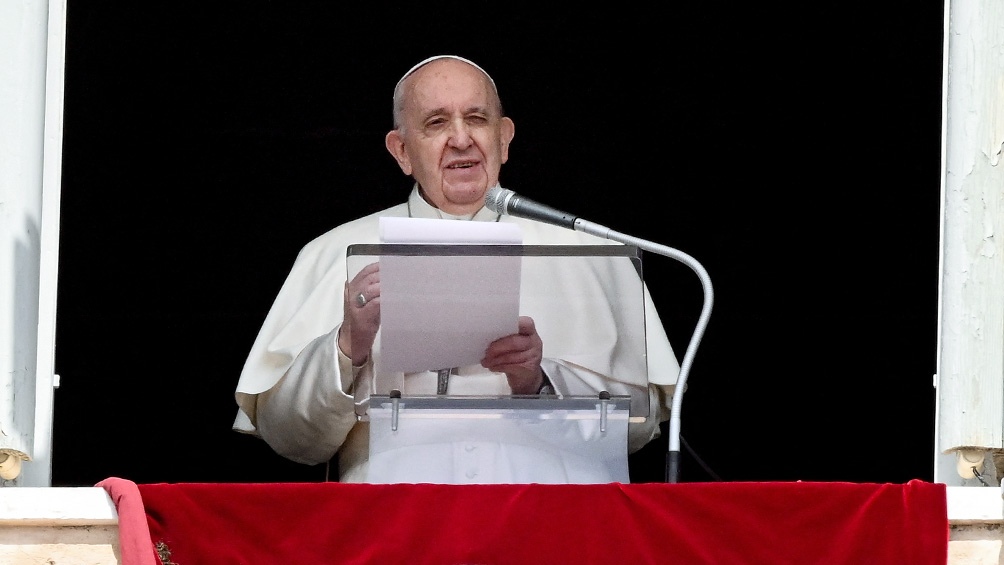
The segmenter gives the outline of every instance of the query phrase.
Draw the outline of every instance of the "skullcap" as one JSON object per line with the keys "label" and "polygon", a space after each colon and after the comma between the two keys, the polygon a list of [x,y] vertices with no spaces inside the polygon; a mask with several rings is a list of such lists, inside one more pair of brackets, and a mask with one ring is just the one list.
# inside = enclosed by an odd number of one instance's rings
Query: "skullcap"
{"label": "skullcap", "polygon": [[452,59],[464,62],[479,70],[488,78],[491,83],[493,88],[497,89],[493,79],[484,69],[472,61],[463,57],[452,55],[436,55],[423,60],[413,66],[400,78],[395,87],[394,91],[397,92],[402,82],[420,68],[429,63],[441,59]]}

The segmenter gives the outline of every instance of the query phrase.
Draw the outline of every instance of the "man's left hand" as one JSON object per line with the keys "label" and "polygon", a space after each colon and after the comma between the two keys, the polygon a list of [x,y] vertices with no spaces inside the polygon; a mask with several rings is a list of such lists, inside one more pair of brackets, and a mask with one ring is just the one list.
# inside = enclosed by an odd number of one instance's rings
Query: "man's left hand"
{"label": "man's left hand", "polygon": [[533,319],[527,316],[520,316],[518,323],[518,333],[497,339],[489,345],[481,362],[482,366],[492,371],[505,373],[513,394],[537,394],[544,381],[544,374],[540,364],[542,359],[542,341],[536,330]]}

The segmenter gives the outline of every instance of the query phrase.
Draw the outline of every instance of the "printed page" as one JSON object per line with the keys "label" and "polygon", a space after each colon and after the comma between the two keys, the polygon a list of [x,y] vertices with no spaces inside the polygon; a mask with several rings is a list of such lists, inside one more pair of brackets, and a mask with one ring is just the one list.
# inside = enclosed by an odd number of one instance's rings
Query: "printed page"
{"label": "printed page", "polygon": [[[421,256],[383,255],[380,260],[381,328],[381,371],[411,372],[451,368],[480,363],[487,347],[493,340],[518,332],[521,255],[464,256],[425,255]],[[522,243],[522,234],[517,225],[508,223],[408,218],[380,218],[381,243],[484,245]]]}

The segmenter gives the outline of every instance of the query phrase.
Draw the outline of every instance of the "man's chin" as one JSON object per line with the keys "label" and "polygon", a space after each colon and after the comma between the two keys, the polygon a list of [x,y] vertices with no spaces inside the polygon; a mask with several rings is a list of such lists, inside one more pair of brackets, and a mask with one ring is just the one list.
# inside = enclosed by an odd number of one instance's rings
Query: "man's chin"
{"label": "man's chin", "polygon": [[448,185],[444,187],[444,192],[447,196],[449,200],[458,204],[472,204],[482,202],[488,189],[487,184],[482,180],[481,182],[460,184],[456,185]]}

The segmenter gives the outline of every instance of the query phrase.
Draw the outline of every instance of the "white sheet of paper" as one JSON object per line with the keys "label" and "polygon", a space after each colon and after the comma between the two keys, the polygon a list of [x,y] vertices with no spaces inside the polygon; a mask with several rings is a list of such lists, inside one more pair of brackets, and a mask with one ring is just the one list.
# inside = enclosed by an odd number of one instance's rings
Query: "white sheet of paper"
{"label": "white sheet of paper", "polygon": [[[480,363],[487,346],[494,340],[517,332],[519,311],[521,256],[417,256],[385,255],[380,258],[381,333],[381,371],[411,372],[451,368]],[[442,244],[522,244],[522,234],[517,225],[508,223],[409,218],[380,218],[381,243]]]}

